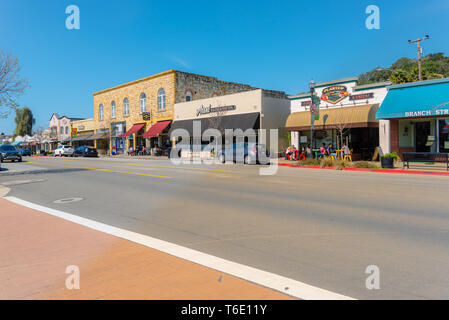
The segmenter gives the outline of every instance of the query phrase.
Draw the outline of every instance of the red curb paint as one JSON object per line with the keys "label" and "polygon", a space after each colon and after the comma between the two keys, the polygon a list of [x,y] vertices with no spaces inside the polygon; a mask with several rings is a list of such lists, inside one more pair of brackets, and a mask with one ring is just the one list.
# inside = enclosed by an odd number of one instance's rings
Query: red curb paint
{"label": "red curb paint", "polygon": [[[424,175],[445,176],[449,176],[449,172],[434,172],[430,171],[410,170],[403,170],[385,169],[381,169],[359,168],[352,168],[346,167],[341,169],[344,171],[350,171],[371,172],[384,173],[405,174]],[[316,169],[323,169],[334,170],[334,167],[330,167],[308,166],[304,166],[292,165],[283,163],[277,165],[287,167],[293,168]]]}

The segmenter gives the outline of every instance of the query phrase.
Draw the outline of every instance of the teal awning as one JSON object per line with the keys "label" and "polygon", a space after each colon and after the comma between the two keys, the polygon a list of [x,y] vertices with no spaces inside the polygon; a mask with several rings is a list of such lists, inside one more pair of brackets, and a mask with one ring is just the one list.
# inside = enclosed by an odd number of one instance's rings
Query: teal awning
{"label": "teal awning", "polygon": [[434,116],[449,116],[449,78],[436,80],[419,82],[401,85],[397,85],[389,87],[388,92],[376,115],[376,119],[407,118],[416,118]]}

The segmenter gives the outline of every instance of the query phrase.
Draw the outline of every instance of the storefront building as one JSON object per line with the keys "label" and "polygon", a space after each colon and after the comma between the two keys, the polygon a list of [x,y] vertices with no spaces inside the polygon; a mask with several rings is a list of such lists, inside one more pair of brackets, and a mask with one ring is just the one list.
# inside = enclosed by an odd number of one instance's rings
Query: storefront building
{"label": "storefront building", "polygon": [[94,141],[90,140],[90,139],[95,133],[94,127],[94,123],[93,118],[88,119],[78,120],[72,122],[71,139],[71,145],[75,148],[82,146],[94,146]]}
{"label": "storefront building", "polygon": [[130,148],[139,150],[144,146],[148,149],[156,146],[160,147],[169,144],[168,133],[174,118],[174,104],[182,102],[196,100],[233,93],[246,91],[255,89],[248,85],[218,80],[217,78],[171,70],[108,89],[94,93],[94,123],[95,133],[108,131],[109,137],[107,149],[109,154],[115,154],[126,153]]}
{"label": "storefront building", "polygon": [[[343,141],[352,151],[352,159],[357,160],[371,160],[379,143],[379,122],[376,118],[376,112],[386,96],[387,88],[392,82],[379,83],[364,85],[358,85],[358,77],[344,79],[315,84],[315,94],[320,98],[319,119],[314,120],[313,139],[312,149],[319,149],[323,143],[327,146],[331,143],[335,149],[341,147]],[[310,111],[311,99],[310,92],[289,97],[291,101],[291,113],[286,122],[286,130],[290,132],[292,145],[299,149],[307,147],[310,143],[312,118]]]}
{"label": "storefront building", "polygon": [[377,114],[377,118],[380,122],[380,144],[384,153],[395,152],[402,156],[402,152],[428,152],[449,153],[449,78],[432,80],[392,86],[388,88],[388,93]]}
{"label": "storefront building", "polygon": [[[175,111],[174,122],[170,131],[170,135],[177,129],[184,129],[189,133],[192,143],[194,138],[199,140],[206,129],[216,129],[223,134],[226,129],[240,130],[254,129],[256,135],[255,139],[261,144],[265,144],[272,153],[277,153],[285,143],[285,130],[283,126],[290,112],[290,102],[284,92],[275,91],[260,89],[255,90],[195,101],[179,103],[175,104]],[[276,139],[278,143],[278,147],[270,145],[269,129],[277,129],[278,133]],[[195,121],[201,124],[201,132],[194,132],[193,127]],[[265,129],[268,131],[266,135],[260,133],[259,129]],[[202,141],[203,144],[208,144],[210,141]]]}
{"label": "storefront building", "polygon": [[64,144],[69,145],[71,142],[72,136],[71,138],[72,123],[75,121],[84,120],[81,118],[70,118],[66,116],[60,116],[56,113],[53,113],[52,117],[51,117],[49,122],[50,138],[50,142],[49,144],[50,150],[54,150],[60,144]]}

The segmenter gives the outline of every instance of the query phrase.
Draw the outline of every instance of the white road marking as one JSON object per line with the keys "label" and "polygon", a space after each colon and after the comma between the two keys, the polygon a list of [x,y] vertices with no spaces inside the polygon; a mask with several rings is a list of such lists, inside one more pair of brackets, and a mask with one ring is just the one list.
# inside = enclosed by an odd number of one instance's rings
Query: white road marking
{"label": "white road marking", "polygon": [[311,300],[354,300],[352,298],[313,286],[285,277],[230,261],[158,239],[108,225],[61,211],[31,203],[12,196],[3,198],[20,205],[70,221],[98,231],[137,243],[168,254],[236,277],[277,291],[300,299]]}

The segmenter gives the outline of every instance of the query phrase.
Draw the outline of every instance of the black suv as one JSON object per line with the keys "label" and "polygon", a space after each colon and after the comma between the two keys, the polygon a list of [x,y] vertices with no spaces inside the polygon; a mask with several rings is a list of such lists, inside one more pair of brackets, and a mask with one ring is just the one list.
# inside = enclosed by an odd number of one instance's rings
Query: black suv
{"label": "black suv", "polygon": [[6,160],[13,162],[15,161],[22,162],[22,157],[19,150],[17,150],[14,146],[10,145],[0,145],[0,162],[4,162]]}

